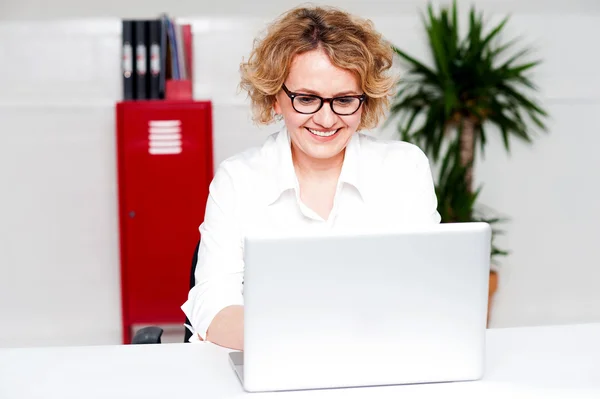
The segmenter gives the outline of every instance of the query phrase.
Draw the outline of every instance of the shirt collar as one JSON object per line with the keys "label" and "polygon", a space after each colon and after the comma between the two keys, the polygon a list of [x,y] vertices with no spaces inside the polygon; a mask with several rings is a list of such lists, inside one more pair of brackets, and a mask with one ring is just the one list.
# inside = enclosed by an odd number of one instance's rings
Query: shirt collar
{"label": "shirt collar", "polygon": [[291,149],[291,138],[286,128],[284,126],[277,136],[275,143],[276,145],[277,161],[275,166],[276,170],[276,179],[277,189],[276,194],[278,198],[286,190],[295,188],[298,186],[298,182],[293,163]]}
{"label": "shirt collar", "polygon": [[341,182],[349,184],[355,187],[360,193],[362,188],[360,174],[361,169],[360,160],[361,160],[360,153],[360,140],[359,133],[354,133],[351,138],[346,147],[344,161],[339,180]]}
{"label": "shirt collar", "polygon": [[[275,174],[275,185],[268,195],[268,203],[271,204],[279,198],[284,191],[292,189],[298,189],[299,185],[293,163],[291,149],[291,139],[287,130],[284,126],[277,134],[275,141],[275,162],[273,166]],[[346,147],[344,161],[339,180],[340,182],[349,184],[355,187],[361,193],[360,164],[360,140],[359,133],[354,133]]]}

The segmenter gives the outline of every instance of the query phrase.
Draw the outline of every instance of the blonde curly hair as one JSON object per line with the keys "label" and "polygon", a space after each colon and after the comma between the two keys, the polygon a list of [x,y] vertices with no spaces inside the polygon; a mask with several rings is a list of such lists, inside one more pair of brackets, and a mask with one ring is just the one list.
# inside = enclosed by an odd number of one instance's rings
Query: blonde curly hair
{"label": "blonde curly hair", "polygon": [[388,109],[390,96],[396,80],[389,72],[393,62],[393,51],[391,45],[375,30],[371,21],[362,19],[335,8],[316,6],[314,7],[298,7],[287,12],[270,25],[264,38],[255,40],[253,49],[247,62],[242,62],[240,66],[241,79],[240,88],[248,92],[252,104],[253,118],[256,123],[263,124],[271,123],[275,118],[274,108],[275,95],[280,91],[289,71],[293,57],[299,54],[320,48],[328,55],[333,65],[354,72],[358,78],[362,89],[367,96],[358,130],[375,128]]}

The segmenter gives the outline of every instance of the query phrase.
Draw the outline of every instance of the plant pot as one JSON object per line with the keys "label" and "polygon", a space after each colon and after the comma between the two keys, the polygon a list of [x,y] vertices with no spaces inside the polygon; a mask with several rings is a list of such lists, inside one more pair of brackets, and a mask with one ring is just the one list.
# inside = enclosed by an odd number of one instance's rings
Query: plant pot
{"label": "plant pot", "polygon": [[498,288],[498,273],[494,270],[490,271],[489,282],[488,304],[487,323],[489,327],[489,322],[491,313],[491,309],[494,295]]}

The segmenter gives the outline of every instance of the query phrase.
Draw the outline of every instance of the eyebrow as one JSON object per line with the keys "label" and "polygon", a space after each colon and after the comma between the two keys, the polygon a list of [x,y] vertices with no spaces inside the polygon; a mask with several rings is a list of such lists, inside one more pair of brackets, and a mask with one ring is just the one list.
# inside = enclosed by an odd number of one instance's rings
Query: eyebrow
{"label": "eyebrow", "polygon": [[[311,94],[322,97],[322,95],[316,91],[310,89],[304,88],[300,88],[296,90],[290,90],[290,91],[298,93],[302,93]],[[347,90],[349,91],[344,91],[336,94],[331,97],[339,97],[351,95],[359,95],[359,94],[352,90]]]}

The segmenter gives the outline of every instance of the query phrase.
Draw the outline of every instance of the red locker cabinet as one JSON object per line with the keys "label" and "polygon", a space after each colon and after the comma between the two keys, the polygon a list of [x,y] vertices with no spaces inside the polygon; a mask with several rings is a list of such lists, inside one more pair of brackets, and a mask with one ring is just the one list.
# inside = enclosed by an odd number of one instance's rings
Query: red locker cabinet
{"label": "red locker cabinet", "polygon": [[203,220],[209,185],[213,175],[211,103],[194,101],[137,101],[118,103],[116,107],[121,267],[123,343],[131,343],[132,325],[169,324],[183,324],[185,317],[179,306],[187,299],[192,253],[199,238],[198,227]]}

